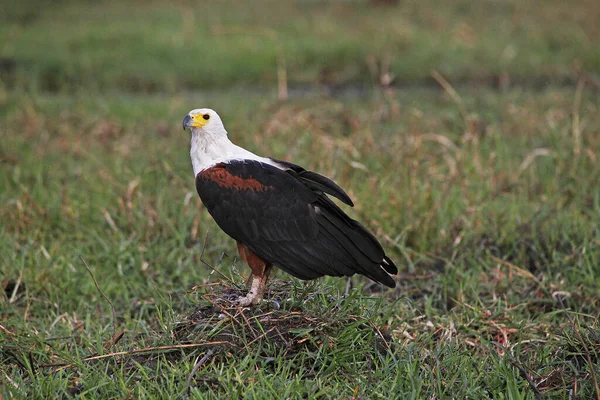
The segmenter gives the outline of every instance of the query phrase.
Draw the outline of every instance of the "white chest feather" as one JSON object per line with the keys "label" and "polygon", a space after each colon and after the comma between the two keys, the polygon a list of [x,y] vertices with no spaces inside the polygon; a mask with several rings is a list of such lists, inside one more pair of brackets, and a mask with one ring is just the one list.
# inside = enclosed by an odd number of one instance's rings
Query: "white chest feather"
{"label": "white chest feather", "polygon": [[259,161],[283,169],[281,165],[268,158],[259,156],[232,143],[225,134],[214,135],[208,132],[200,131],[192,131],[192,137],[190,154],[195,177],[200,172],[219,163],[226,163],[235,160],[242,160],[246,159]]}

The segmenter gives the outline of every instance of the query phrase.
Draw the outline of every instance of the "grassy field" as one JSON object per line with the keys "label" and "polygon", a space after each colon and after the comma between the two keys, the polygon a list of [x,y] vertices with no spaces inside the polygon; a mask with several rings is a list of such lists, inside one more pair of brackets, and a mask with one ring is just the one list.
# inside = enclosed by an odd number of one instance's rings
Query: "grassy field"
{"label": "grassy field", "polygon": [[397,7],[374,7],[366,1],[290,1],[260,0],[241,8],[235,0],[208,2],[179,1],[167,4],[157,1],[103,2],[43,1],[4,2],[0,7],[0,65],[13,87],[51,91],[71,91],[80,88],[140,92],[219,89],[225,86],[276,82],[278,66],[285,67],[290,85],[319,84],[331,86],[372,82],[382,69],[394,75],[398,84],[427,80],[433,68],[454,81],[471,80],[496,83],[500,75],[507,73],[515,80],[532,85],[569,81],[575,73],[600,71],[600,4],[595,0],[580,0],[573,2],[558,0],[457,1],[405,0]]}
{"label": "grassy field", "polygon": [[[395,7],[377,7],[365,2],[279,2],[260,0],[246,10],[227,2],[133,3],[126,7],[117,2],[0,5],[0,398],[14,398],[330,398],[340,399],[403,398],[586,399],[600,396],[600,223],[600,56],[597,2],[430,2],[402,1]],[[236,258],[235,243],[220,231],[197,198],[189,156],[189,132],[181,132],[181,121],[190,109],[207,106],[219,111],[234,142],[258,153],[292,161],[335,179],[357,203],[347,211],[374,231],[399,267],[398,287],[390,291],[356,276],[345,298],[346,279],[328,278],[306,283],[277,272],[264,303],[255,310],[227,306],[226,293],[240,292],[249,269]],[[291,98],[277,101],[277,69],[285,69]],[[385,73],[395,78],[389,88],[378,87]]]}

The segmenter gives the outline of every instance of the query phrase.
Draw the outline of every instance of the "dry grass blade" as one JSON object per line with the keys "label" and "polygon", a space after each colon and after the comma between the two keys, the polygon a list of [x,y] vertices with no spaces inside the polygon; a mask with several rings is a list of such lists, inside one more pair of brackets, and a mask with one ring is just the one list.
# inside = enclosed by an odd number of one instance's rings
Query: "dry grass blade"
{"label": "dry grass blade", "polygon": [[520,165],[515,180],[517,180],[525,170],[531,166],[534,160],[538,157],[542,156],[546,156],[553,157],[555,153],[549,149],[545,148],[538,148],[527,154],[527,155]]}
{"label": "dry grass blade", "polygon": [[[88,357],[81,360],[81,362],[86,362],[121,356],[129,356],[146,353],[155,352],[164,352],[208,346],[213,346],[229,344],[227,341],[216,341],[212,342],[185,344],[151,347],[127,351],[123,351]],[[57,372],[64,369],[73,367],[78,363],[71,363],[66,365],[56,364],[47,364],[40,366],[45,368],[50,367],[60,367],[52,372]]]}
{"label": "dry grass blade", "polygon": [[0,323],[0,331],[1,331],[6,334],[9,335],[14,335],[14,333],[8,330],[2,325]]}
{"label": "dry grass blade", "polygon": [[434,70],[431,73],[431,75],[440,85],[448,94],[457,105],[459,109],[464,122],[465,122],[465,127],[468,127],[468,112],[463,100],[458,93],[448,81],[438,72]]}
{"label": "dry grass blade", "polygon": [[191,383],[194,376],[198,369],[215,353],[215,349],[209,349],[207,353],[199,360],[196,362],[188,378],[186,388],[186,392],[189,397],[191,387]]}
{"label": "dry grass blade", "polygon": [[13,288],[11,296],[9,300],[9,303],[14,303],[14,302],[16,299],[19,287],[21,285],[22,279],[22,272],[20,272],[16,283]]}
{"label": "dry grass blade", "polygon": [[538,279],[530,272],[511,263],[505,260],[503,260],[494,256],[490,255],[490,258],[497,262],[506,266],[517,273],[519,275],[533,280],[537,283],[540,283]]}
{"label": "dry grass blade", "polygon": [[581,134],[580,113],[580,109],[581,101],[583,90],[585,86],[585,79],[579,79],[576,86],[575,95],[572,112],[572,129],[574,145],[574,152],[576,156],[579,156],[581,149]]}
{"label": "dry grass blade", "polygon": [[[112,319],[113,331],[113,339],[117,339],[116,326],[116,315],[115,308],[113,304],[109,298],[104,294],[99,285],[95,277],[84,258],[80,254],[80,258],[91,277],[98,291],[103,298],[107,301],[111,308]],[[117,343],[118,339],[113,342],[113,343]]]}

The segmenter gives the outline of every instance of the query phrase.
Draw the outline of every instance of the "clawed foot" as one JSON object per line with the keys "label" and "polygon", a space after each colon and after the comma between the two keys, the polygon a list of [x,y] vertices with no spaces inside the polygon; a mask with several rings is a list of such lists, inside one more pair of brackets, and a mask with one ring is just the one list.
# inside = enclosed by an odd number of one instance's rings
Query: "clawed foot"
{"label": "clawed foot", "polygon": [[253,276],[251,278],[251,287],[247,295],[238,299],[235,304],[242,307],[246,307],[260,304],[264,293],[266,279],[263,280],[261,277]]}
{"label": "clawed foot", "polygon": [[249,294],[243,297],[238,298],[235,302],[235,305],[242,307],[246,307],[260,304],[261,300],[261,298],[255,295],[253,297],[251,293],[249,293]]}
{"label": "clawed foot", "polygon": [[249,292],[246,296],[241,296],[240,294],[234,293],[224,293],[222,296],[224,299],[230,302],[235,306],[246,307],[259,304],[262,300],[256,296],[253,298]]}

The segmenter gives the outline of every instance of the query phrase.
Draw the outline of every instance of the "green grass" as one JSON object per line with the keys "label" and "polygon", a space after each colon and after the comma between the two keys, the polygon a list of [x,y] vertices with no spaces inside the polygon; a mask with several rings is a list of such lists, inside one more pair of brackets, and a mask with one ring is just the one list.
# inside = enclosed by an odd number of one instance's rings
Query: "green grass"
{"label": "green grass", "polygon": [[[176,398],[188,395],[192,398],[334,398],[338,399],[405,398],[581,399],[599,396],[593,380],[600,374],[600,185],[600,94],[590,79],[571,86],[581,72],[598,73],[597,3],[526,2],[436,3],[434,10],[408,1],[391,8],[377,8],[361,2],[262,2],[251,10],[232,7],[230,3],[122,6],[112,0],[99,4],[67,2],[45,8],[23,3],[0,14],[0,56],[12,75],[1,74],[0,117],[0,397],[4,398]],[[180,122],[189,109],[208,106],[219,112],[234,142],[258,153],[290,160],[333,178],[350,193],[357,206],[346,211],[372,229],[399,267],[398,288],[388,291],[357,276],[347,299],[343,295],[347,280],[328,278],[306,283],[277,272],[266,301],[256,310],[219,309],[225,292],[238,291],[249,269],[237,260],[234,241],[220,231],[197,198],[189,156],[189,132],[182,132]],[[284,51],[290,84],[343,83],[362,87],[373,79],[366,59],[390,57],[390,68],[400,81],[425,79],[435,69],[451,82],[478,82],[503,73],[516,85],[456,85],[459,99],[436,87],[369,89],[337,98],[313,91],[284,102],[275,101],[276,51]],[[281,48],[262,35],[215,35],[218,26],[252,31],[273,30]],[[115,332],[124,334],[116,344],[109,343]],[[528,82],[549,81],[548,85],[533,88]]]}
{"label": "green grass", "polygon": [[[363,279],[354,278],[357,288],[346,301],[341,298],[345,281],[329,278],[307,286],[295,281],[290,301],[281,301],[284,310],[300,312],[315,319],[322,328],[292,334],[293,341],[310,341],[310,347],[291,350],[270,340],[236,334],[237,342],[219,350],[197,374],[192,392],[198,396],[262,398],[299,397],[387,397],[390,392],[406,397],[534,398],[520,366],[548,397],[565,398],[572,388],[583,398],[594,395],[586,353],[597,371],[600,240],[597,223],[600,210],[598,159],[600,119],[598,94],[585,90],[577,114],[583,128],[578,156],[573,134],[571,113],[575,95],[571,89],[550,89],[538,94],[514,90],[501,94],[483,89],[462,93],[471,128],[467,128],[454,102],[439,91],[402,91],[385,101],[376,96],[342,101],[325,98],[279,103],[261,98],[240,100],[228,93],[211,95],[211,104],[221,112],[233,140],[260,153],[291,159],[335,178],[358,203],[352,214],[371,226],[400,266],[399,288],[378,296],[362,290]],[[7,96],[2,137],[2,154],[0,255],[3,267],[2,347],[4,395],[44,397],[47,393],[77,393],[89,397],[154,396],[167,397],[184,392],[193,365],[207,348],[171,353],[140,356],[84,362],[84,356],[181,343],[172,333],[177,322],[206,302],[200,295],[210,289],[191,288],[206,281],[210,271],[199,262],[206,232],[210,233],[203,258],[213,264],[227,251],[219,269],[238,283],[246,270],[234,257],[234,243],[217,229],[195,195],[188,153],[188,133],[181,132],[178,121],[191,107],[207,103],[202,98],[109,96],[50,96],[13,93]],[[125,331],[124,338],[111,350],[101,347],[114,333],[110,307],[97,290],[78,256],[85,258],[117,315],[116,329]],[[193,343],[211,342],[224,326],[186,338]],[[385,332],[386,349],[375,345],[378,333],[371,326]],[[76,363],[62,371],[44,364]],[[548,154],[531,157],[542,148]]]}
{"label": "green grass", "polygon": [[121,2],[111,1],[79,3],[73,1],[49,2],[45,5],[23,2],[17,5],[7,2],[0,9],[0,57],[3,70],[2,81],[5,85],[51,91],[75,90],[81,88],[100,90],[169,91],[219,89],[233,84],[272,85],[277,81],[277,66],[285,68],[290,86],[323,84],[328,85],[370,83],[386,71],[394,75],[397,83],[426,81],[433,69],[456,81],[496,82],[505,75],[520,84],[539,85],[554,81],[575,80],[580,73],[598,74],[600,70],[600,32],[597,27],[600,6],[593,0],[573,2],[529,0],[491,1],[400,1],[397,7],[374,7],[366,1],[254,1],[252,7],[242,7],[235,1],[201,2]]}

